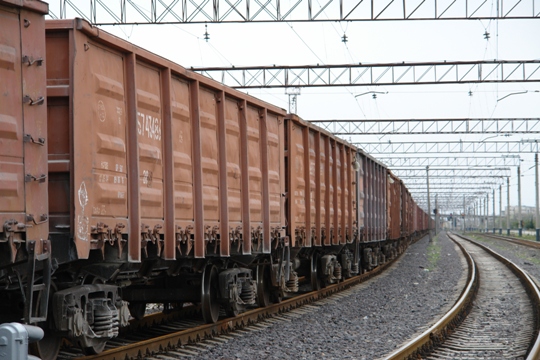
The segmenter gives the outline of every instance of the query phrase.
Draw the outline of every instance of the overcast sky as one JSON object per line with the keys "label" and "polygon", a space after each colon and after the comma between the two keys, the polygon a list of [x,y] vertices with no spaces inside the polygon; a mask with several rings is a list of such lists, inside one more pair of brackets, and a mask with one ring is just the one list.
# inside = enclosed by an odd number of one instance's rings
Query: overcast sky
{"label": "overcast sky", "polygon": [[[457,20],[348,22],[208,24],[209,41],[204,40],[205,24],[117,26],[104,26],[103,29],[186,67],[216,66],[297,65],[406,62],[498,60],[529,60],[540,59],[540,20]],[[540,117],[540,91],[540,84],[536,83],[386,86],[323,88],[303,88],[298,99],[298,115],[305,119],[388,119],[429,118],[501,118]],[[394,136],[364,136],[345,137],[353,142],[370,141],[387,141],[482,140],[494,135]],[[523,205],[535,206],[533,154],[522,154],[523,192]],[[283,108],[288,109],[288,97],[283,89],[251,89],[248,93]],[[511,205],[517,205],[517,175],[514,167],[511,180]],[[510,137],[495,137],[490,140],[515,140],[540,138],[533,134],[517,134]],[[369,91],[387,92],[374,99],[370,96],[354,96]],[[506,94],[528,91],[528,93],[510,96],[500,101]],[[341,42],[344,34],[349,38],[347,43]],[[57,5],[51,4],[51,10],[55,11]],[[503,208],[507,194],[503,193]],[[485,32],[489,33],[489,39],[485,39]]]}

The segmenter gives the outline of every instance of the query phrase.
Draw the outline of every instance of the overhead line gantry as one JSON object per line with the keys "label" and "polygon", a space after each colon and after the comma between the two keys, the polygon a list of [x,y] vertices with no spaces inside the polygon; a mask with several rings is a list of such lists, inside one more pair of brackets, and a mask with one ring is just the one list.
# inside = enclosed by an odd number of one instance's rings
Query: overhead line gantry
{"label": "overhead line gantry", "polygon": [[190,69],[234,88],[243,89],[258,88],[319,87],[393,85],[414,85],[480,83],[500,83],[535,82],[540,81],[540,60],[483,60],[477,61],[406,62],[395,63],[353,64],[336,64],[285,66],[281,65],[259,66],[201,67],[193,67]]}
{"label": "overhead line gantry", "polygon": [[520,158],[510,158],[498,156],[470,157],[456,157],[450,156],[438,157],[432,157],[412,155],[408,155],[407,157],[398,157],[376,156],[377,160],[382,162],[392,169],[396,169],[401,167],[428,166],[452,166],[456,168],[464,167],[479,166],[486,167],[491,166],[495,167],[506,166],[517,166],[520,162]]}
{"label": "overhead line gantry", "polygon": [[532,153],[538,152],[537,145],[533,143],[525,143],[521,141],[511,141],[513,140],[497,141],[488,140],[486,141],[442,141],[438,142],[430,141],[403,141],[353,142],[353,144],[369,154],[375,155],[398,154],[445,154],[472,153],[476,154],[485,153],[502,153],[509,154]]}
{"label": "overhead line gantry", "polygon": [[401,1],[387,0],[364,1],[360,0],[325,0],[320,3],[309,0],[286,1],[278,0],[253,1],[249,0],[192,0],[188,1],[170,0],[149,0],[145,1],[123,0],[92,0],[75,4],[75,0],[57,0],[50,3],[51,17],[56,18],[82,17],[92,23],[101,25],[215,23],[294,22],[377,21],[422,20],[457,20],[534,19],[540,17],[540,9],[535,6],[535,0],[496,0],[495,2],[466,0],[454,1],[443,4],[438,0],[421,1],[405,0]]}

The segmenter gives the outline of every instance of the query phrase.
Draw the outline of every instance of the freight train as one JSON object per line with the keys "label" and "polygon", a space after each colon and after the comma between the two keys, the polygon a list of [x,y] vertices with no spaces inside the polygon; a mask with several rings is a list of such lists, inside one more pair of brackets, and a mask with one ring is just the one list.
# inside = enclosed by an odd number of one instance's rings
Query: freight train
{"label": "freight train", "polygon": [[162,303],[168,309],[187,303],[199,304],[205,321],[216,322],[222,308],[232,316],[250,307],[267,305],[297,292],[302,278],[315,290],[372,269],[401,253],[411,241],[429,230],[431,218],[417,206],[402,182],[377,160],[343,140],[277,107],[204,77],[90,25],[81,19],[46,21],[47,3],[27,0],[0,0],[0,257],[0,322],[17,321],[42,326],[46,336],[32,349],[43,359],[54,359],[64,337],[91,353],[99,353],[130,319],[143,316],[147,303]]}

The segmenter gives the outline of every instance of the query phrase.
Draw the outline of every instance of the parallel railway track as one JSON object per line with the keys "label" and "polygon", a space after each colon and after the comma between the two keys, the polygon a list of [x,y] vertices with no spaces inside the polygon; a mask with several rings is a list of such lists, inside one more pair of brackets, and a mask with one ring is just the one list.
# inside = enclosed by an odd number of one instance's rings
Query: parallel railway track
{"label": "parallel railway track", "polygon": [[521,239],[509,236],[498,235],[494,234],[486,233],[478,233],[477,235],[484,237],[500,240],[502,240],[513,243],[533,248],[538,249],[540,249],[540,243],[534,241]]}
{"label": "parallel railway track", "polygon": [[441,319],[429,329],[403,347],[390,355],[386,359],[457,359],[461,358],[474,359],[540,359],[539,321],[540,291],[534,282],[525,272],[508,260],[486,247],[467,238],[453,234],[449,236],[462,248],[469,264],[469,275],[466,289],[454,307]]}
{"label": "parallel railway track", "polygon": [[221,317],[215,324],[205,324],[197,306],[184,309],[179,313],[164,314],[160,313],[146,316],[140,321],[132,321],[130,329],[108,343],[105,351],[95,356],[84,356],[78,347],[66,345],[61,351],[58,359],[77,359],[81,360],[100,359],[118,360],[148,358],[178,358],[195,354],[195,347],[204,347],[227,341],[233,337],[240,335],[245,329],[252,329],[263,328],[274,322],[278,322],[290,316],[297,316],[288,312],[296,309],[300,314],[303,310],[310,311],[310,305],[319,301],[323,301],[330,296],[344,291],[377,275],[386,269],[399,258],[401,254],[394,259],[366,273],[327,287],[317,291],[313,291],[289,298],[265,308],[257,308],[243,313],[235,317]]}

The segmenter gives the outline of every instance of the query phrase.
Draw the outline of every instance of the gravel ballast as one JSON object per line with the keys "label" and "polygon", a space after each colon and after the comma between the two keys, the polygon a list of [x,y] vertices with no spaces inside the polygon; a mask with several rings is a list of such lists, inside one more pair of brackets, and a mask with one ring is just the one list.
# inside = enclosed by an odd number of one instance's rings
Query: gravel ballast
{"label": "gravel ballast", "polygon": [[397,263],[380,275],[350,290],[343,295],[339,295],[311,306],[302,308],[302,314],[281,317],[266,329],[237,336],[225,343],[200,354],[196,359],[293,359],[375,359],[387,355],[426,329],[440,318],[443,313],[450,309],[457,299],[466,279],[466,264],[457,246],[443,233],[431,241],[426,237],[411,245]]}

